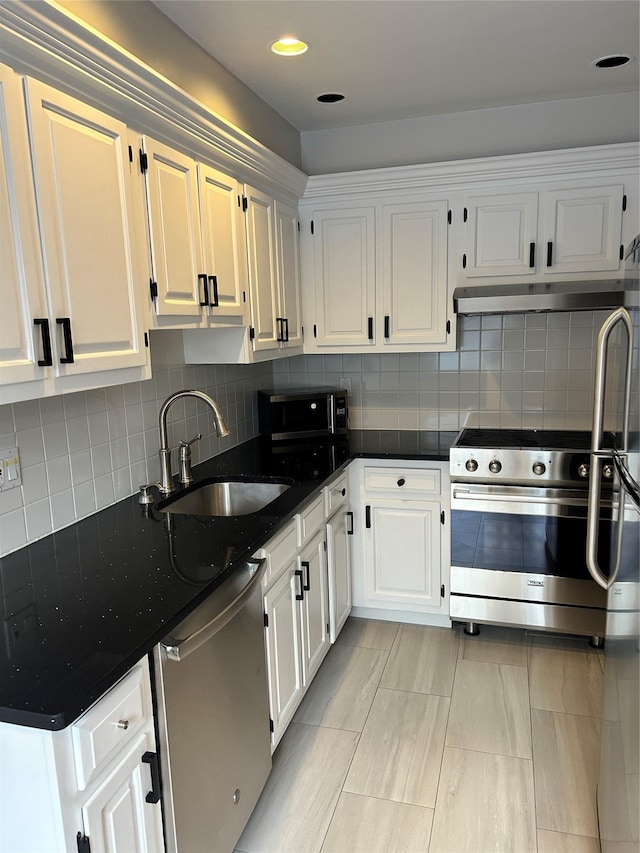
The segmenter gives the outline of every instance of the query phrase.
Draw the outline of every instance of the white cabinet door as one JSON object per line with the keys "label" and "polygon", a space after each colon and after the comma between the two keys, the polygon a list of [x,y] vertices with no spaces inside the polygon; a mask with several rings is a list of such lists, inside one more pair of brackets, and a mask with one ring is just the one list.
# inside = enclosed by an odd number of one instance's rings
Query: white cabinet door
{"label": "white cabinet door", "polygon": [[251,322],[253,330],[253,351],[279,349],[279,336],[277,282],[276,237],[274,199],[264,193],[245,185],[246,209],[246,224],[251,310]]}
{"label": "white cabinet door", "polygon": [[129,136],[125,124],[39,82],[29,79],[26,83],[30,135],[40,229],[50,301],[54,372],[60,376],[145,365],[146,355],[135,291],[140,283],[139,257],[132,235],[138,231],[133,220],[133,177],[129,154]]}
{"label": "white cabinet door", "polygon": [[375,341],[374,325],[376,284],[375,207],[347,207],[328,210],[318,210],[313,213],[313,241],[317,345],[359,346],[372,345]]}
{"label": "white cabinet door", "polygon": [[159,316],[200,317],[204,306],[204,277],[198,196],[197,166],[193,159],[146,136],[143,143],[147,159],[146,180],[153,277],[157,291],[154,308]]}
{"label": "white cabinet door", "polygon": [[382,288],[383,310],[383,326],[378,332],[386,344],[414,344],[445,343],[447,339],[447,223],[448,205],[446,201],[383,204],[381,214],[383,263]]}
{"label": "white cabinet door", "polygon": [[303,681],[305,688],[311,682],[329,648],[328,620],[327,575],[324,546],[324,530],[321,530],[303,550],[300,555],[300,567],[302,571],[303,597],[301,604],[301,610]]}
{"label": "white cabinet door", "polygon": [[142,757],[146,750],[147,738],[143,733],[130,752],[82,807],[83,822],[85,835],[89,837],[92,853],[156,853],[164,849],[160,803],[146,803],[146,795],[151,790],[150,765],[142,763]]}
{"label": "white cabinet door", "polygon": [[351,568],[349,531],[347,527],[348,513],[340,510],[327,524],[327,555],[329,610],[330,642],[334,643],[351,611],[352,604],[351,581]]}
{"label": "white cabinet door", "polygon": [[0,385],[42,379],[46,374],[46,366],[37,363],[44,360],[42,342],[50,331],[50,323],[45,291],[29,151],[29,144],[20,77],[11,69],[0,64],[0,255],[2,271],[0,284]]}
{"label": "white cabinet door", "polygon": [[284,572],[264,596],[264,605],[268,624],[266,630],[266,647],[269,694],[272,722],[272,745],[274,749],[295,712],[303,693],[303,671],[300,626],[301,611],[299,606],[302,594],[302,573],[295,560]]}
{"label": "white cabinet door", "polygon": [[529,276],[536,273],[536,246],[538,223],[538,192],[527,193],[519,192],[490,195],[470,195],[465,202],[466,218],[466,251],[463,257],[463,266],[467,277],[492,276]]}
{"label": "white cabinet door", "polygon": [[403,607],[411,610],[440,607],[441,543],[440,501],[374,500],[366,510],[367,519],[366,540],[367,564],[366,591],[368,602],[381,607]]}
{"label": "white cabinet door", "polygon": [[279,313],[281,326],[280,337],[283,348],[302,346],[302,337],[300,299],[301,288],[300,280],[299,233],[297,209],[276,201],[276,219],[278,274]]}
{"label": "white cabinet door", "polygon": [[212,321],[219,317],[238,317],[245,321],[248,313],[247,291],[248,283],[246,240],[242,207],[242,188],[236,180],[207,165],[198,164],[199,191],[201,215],[204,268],[207,278],[207,286],[210,317]]}
{"label": "white cabinet door", "polygon": [[547,191],[545,198],[545,219],[544,242],[545,246],[544,273],[575,273],[597,271],[618,270],[621,262],[620,253],[624,187],[620,185],[555,190]]}

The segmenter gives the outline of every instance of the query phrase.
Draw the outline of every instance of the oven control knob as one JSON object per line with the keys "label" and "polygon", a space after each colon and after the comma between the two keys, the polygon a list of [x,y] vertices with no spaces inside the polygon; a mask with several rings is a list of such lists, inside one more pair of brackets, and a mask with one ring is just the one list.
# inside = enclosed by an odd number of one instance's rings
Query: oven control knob
{"label": "oven control knob", "polygon": [[489,468],[490,472],[496,474],[500,472],[502,468],[501,462],[495,459],[489,463]]}
{"label": "oven control knob", "polygon": [[578,467],[578,476],[581,478],[587,478],[589,475],[589,463],[581,463]]}
{"label": "oven control knob", "polygon": [[476,471],[478,467],[478,462],[474,459],[468,459],[465,465],[466,469],[470,472],[472,472]]}
{"label": "oven control knob", "polygon": [[533,464],[532,470],[535,475],[541,475],[545,473],[546,467],[544,463],[538,461]]}
{"label": "oven control knob", "polygon": [[612,479],[614,471],[613,465],[609,464],[604,464],[602,470],[602,476],[607,479]]}

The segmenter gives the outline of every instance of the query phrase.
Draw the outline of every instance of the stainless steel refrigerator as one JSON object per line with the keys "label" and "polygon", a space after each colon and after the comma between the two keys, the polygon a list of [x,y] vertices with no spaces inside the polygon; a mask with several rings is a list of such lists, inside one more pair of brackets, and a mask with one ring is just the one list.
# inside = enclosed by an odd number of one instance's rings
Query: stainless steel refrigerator
{"label": "stainless steel refrigerator", "polygon": [[[640,266],[640,240],[638,236],[627,251],[627,278],[625,306],[613,312],[603,324],[598,338],[590,478],[587,550],[588,567],[596,581],[607,590],[607,620],[604,659],[604,694],[603,699],[600,772],[597,793],[599,833],[602,853],[639,853],[640,845],[640,486],[640,403],[638,270]],[[598,565],[598,539],[603,519],[609,522],[611,544],[608,566]]]}

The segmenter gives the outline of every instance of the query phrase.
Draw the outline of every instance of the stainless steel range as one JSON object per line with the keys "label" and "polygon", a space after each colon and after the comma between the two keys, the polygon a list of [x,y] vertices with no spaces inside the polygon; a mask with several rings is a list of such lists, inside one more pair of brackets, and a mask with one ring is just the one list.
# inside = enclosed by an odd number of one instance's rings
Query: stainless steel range
{"label": "stainless steel range", "polygon": [[[466,622],[466,634],[479,633],[478,623],[500,624],[590,636],[597,645],[605,632],[606,594],[589,576],[586,559],[587,510],[591,432],[571,431],[477,429],[464,428],[451,449],[451,619]],[[609,547],[609,524],[604,516],[599,539],[602,564],[606,564]],[[611,487],[613,466],[602,465],[602,491],[605,507]]]}

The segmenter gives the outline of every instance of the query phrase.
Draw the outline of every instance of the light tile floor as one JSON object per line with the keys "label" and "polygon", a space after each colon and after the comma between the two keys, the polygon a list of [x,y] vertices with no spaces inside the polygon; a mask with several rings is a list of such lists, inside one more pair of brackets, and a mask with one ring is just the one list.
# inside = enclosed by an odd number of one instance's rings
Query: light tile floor
{"label": "light tile floor", "polygon": [[528,633],[520,630],[483,627],[480,637],[466,638],[460,625],[445,629],[350,618],[330,651],[274,755],[272,774],[237,848],[238,853],[556,853],[597,853],[595,797],[599,757],[602,654],[588,647],[587,640]]}

